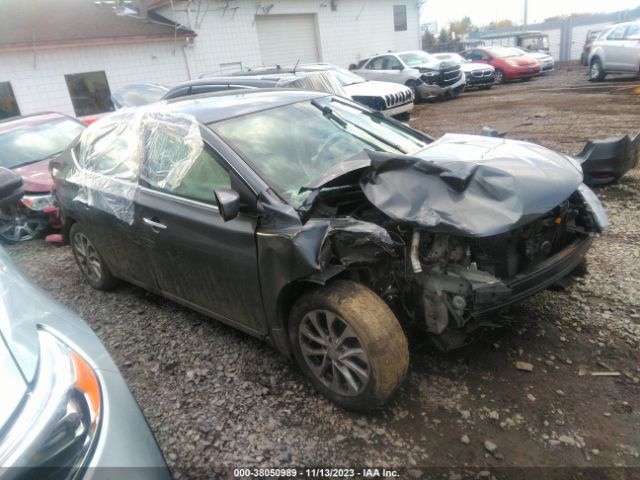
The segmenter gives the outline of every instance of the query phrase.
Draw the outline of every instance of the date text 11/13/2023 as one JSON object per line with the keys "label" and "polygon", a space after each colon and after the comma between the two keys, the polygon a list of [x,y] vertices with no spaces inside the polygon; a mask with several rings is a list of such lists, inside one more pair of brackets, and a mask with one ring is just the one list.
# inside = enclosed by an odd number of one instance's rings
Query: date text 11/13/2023
{"label": "date text 11/13/2023", "polygon": [[237,468],[233,470],[234,478],[249,478],[253,477],[264,478],[306,478],[311,479],[324,478],[328,479],[339,478],[399,478],[399,473],[396,469],[380,468],[362,468],[358,469],[352,468]]}

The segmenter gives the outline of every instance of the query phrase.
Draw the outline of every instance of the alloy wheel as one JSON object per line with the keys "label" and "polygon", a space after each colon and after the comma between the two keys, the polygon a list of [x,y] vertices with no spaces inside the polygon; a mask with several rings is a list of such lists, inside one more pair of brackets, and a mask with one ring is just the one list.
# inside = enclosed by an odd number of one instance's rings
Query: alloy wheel
{"label": "alloy wheel", "polygon": [[93,282],[99,282],[102,277],[102,265],[96,249],[86,235],[82,233],[77,233],[73,239],[73,247],[79,267],[80,267],[84,275]]}
{"label": "alloy wheel", "polygon": [[599,79],[601,72],[601,67],[599,62],[595,61],[594,61],[591,66],[591,79]]}
{"label": "alloy wheel", "polygon": [[371,376],[369,358],[354,330],[346,321],[334,313],[326,310],[314,310],[307,313],[303,318],[299,326],[298,339],[302,354],[308,366],[317,379],[332,391],[341,395],[350,396],[358,395],[367,388]]}
{"label": "alloy wheel", "polygon": [[5,221],[0,226],[0,235],[7,241],[16,243],[28,241],[34,239],[37,235],[41,227],[41,222],[36,219],[30,218],[26,215],[17,213]]}
{"label": "alloy wheel", "polygon": [[504,75],[502,71],[498,70],[496,70],[494,76],[495,74],[495,83],[500,84],[504,83]]}

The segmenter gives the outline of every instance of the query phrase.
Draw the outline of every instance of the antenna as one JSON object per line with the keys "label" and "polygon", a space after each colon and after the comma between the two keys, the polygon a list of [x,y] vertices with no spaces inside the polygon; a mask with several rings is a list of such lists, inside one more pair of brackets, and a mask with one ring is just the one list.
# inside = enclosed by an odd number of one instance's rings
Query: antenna
{"label": "antenna", "polygon": [[300,62],[300,58],[299,57],[293,69],[293,72],[291,73],[295,74],[296,72],[296,70]]}

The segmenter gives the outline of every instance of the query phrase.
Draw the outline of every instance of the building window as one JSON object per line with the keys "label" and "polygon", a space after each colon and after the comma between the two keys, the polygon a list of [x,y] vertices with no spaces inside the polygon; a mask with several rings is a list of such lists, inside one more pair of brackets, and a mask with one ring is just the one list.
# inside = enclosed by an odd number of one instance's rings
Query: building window
{"label": "building window", "polygon": [[0,119],[3,119],[11,117],[20,115],[20,111],[18,107],[16,99],[10,82],[0,82]]}
{"label": "building window", "polygon": [[76,116],[80,117],[90,115],[113,111],[114,109],[111,99],[111,94],[104,70],[96,72],[91,72],[65,75],[65,79],[74,109]]}
{"label": "building window", "polygon": [[396,5],[393,7],[394,15],[394,27],[395,31],[407,31],[407,12],[406,5]]}

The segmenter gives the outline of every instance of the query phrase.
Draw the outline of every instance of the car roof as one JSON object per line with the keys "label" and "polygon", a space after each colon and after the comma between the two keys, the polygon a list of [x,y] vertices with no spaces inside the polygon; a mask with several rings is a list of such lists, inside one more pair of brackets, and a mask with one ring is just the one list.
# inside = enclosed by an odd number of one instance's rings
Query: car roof
{"label": "car roof", "polygon": [[26,115],[13,117],[11,117],[0,121],[0,133],[2,133],[19,128],[29,127],[49,121],[64,118],[76,121],[76,122],[81,123],[79,120],[61,113],[53,112],[44,112],[40,113]]}
{"label": "car roof", "polygon": [[236,90],[185,97],[167,101],[166,107],[173,112],[193,115],[200,123],[208,124],[235,117],[267,110],[313,99],[329,96],[327,93],[303,90],[278,88],[274,89]]}
{"label": "car roof", "polygon": [[257,75],[235,76],[212,76],[189,81],[178,84],[171,88],[171,91],[186,87],[227,84],[236,84],[244,82],[242,81],[261,82],[266,85],[272,86],[279,81],[288,79],[295,80],[295,76],[284,73],[276,75]]}

